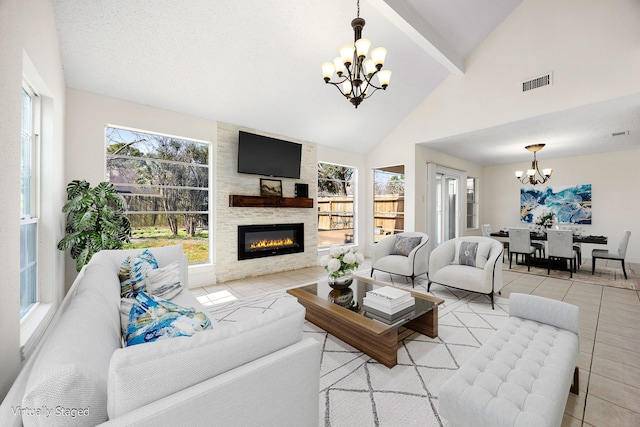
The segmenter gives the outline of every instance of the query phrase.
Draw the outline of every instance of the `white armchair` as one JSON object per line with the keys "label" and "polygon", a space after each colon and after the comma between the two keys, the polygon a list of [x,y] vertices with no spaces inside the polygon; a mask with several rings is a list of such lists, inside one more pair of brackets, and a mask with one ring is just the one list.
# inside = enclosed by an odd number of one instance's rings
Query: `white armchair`
{"label": "white armchair", "polygon": [[[481,293],[490,296],[492,307],[494,307],[494,293],[499,293],[503,286],[502,273],[502,263],[497,261],[501,259],[504,248],[502,243],[491,238],[476,236],[467,236],[452,239],[444,242],[432,250],[429,259],[429,279],[428,292],[433,283],[464,290]],[[478,246],[470,250],[472,256],[460,262],[460,250],[463,242],[478,243]]]}
{"label": "white armchair", "polygon": [[[412,281],[412,286],[415,286],[415,277],[424,274],[428,272],[428,249],[427,244],[430,238],[427,234],[420,232],[405,232],[387,237],[373,246],[371,276],[373,276],[374,270],[410,277]],[[417,242],[416,247],[406,246],[402,247],[401,241],[406,242],[407,246]],[[410,252],[406,250],[410,248]]]}

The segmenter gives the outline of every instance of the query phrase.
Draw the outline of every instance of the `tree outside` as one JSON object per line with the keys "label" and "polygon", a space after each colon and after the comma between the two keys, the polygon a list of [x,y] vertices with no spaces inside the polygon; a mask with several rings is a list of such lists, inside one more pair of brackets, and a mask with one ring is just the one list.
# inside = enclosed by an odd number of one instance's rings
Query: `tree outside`
{"label": "tree outside", "polygon": [[208,261],[209,257],[208,229],[209,193],[208,144],[194,141],[112,127],[108,127],[106,136],[107,178],[125,198],[128,207],[127,214],[130,219],[133,231],[132,242],[127,247],[151,247],[182,243],[191,263]]}

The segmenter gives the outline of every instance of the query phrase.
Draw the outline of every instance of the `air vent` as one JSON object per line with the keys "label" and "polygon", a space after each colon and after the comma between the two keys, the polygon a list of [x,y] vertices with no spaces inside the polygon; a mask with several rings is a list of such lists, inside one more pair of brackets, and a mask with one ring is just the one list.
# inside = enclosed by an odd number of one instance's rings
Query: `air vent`
{"label": "air vent", "polygon": [[615,132],[610,135],[613,137],[629,135],[629,131],[628,130],[626,131]]}
{"label": "air vent", "polygon": [[526,81],[522,82],[522,92],[526,92],[531,90],[540,88],[545,86],[552,85],[552,72],[544,75],[530,79]]}

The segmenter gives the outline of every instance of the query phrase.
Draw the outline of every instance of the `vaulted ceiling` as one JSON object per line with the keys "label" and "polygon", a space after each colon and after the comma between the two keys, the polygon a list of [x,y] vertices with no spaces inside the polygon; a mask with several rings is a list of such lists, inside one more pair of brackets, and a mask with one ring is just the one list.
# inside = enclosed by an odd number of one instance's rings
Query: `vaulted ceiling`
{"label": "vaulted ceiling", "polygon": [[367,21],[362,36],[371,39],[372,47],[385,46],[388,51],[385,67],[393,71],[390,87],[375,94],[356,109],[334,88],[323,83],[320,64],[337,56],[339,47],[354,40],[350,21],[357,16],[356,1],[334,0],[310,1],[244,0],[191,0],[183,3],[170,0],[137,1],[121,0],[99,1],[53,0],[66,82],[68,87],[200,117],[232,123],[246,127],[361,153],[370,151],[450,73],[464,74],[464,60],[523,0],[482,1],[472,0],[362,0],[359,15]]}
{"label": "vaulted ceiling", "polygon": [[[178,2],[171,0],[121,0],[99,1],[53,0],[67,87],[120,99],[360,153],[369,153],[449,75],[465,75],[465,59],[521,4],[522,0],[361,0],[359,15],[367,21],[362,35],[372,41],[372,47],[385,46],[388,51],[385,67],[393,71],[389,88],[374,94],[356,109],[333,88],[322,81],[321,63],[337,57],[339,47],[354,40],[350,23],[357,13],[356,0],[291,1],[273,0],[193,0]],[[638,148],[636,135],[640,134],[640,95],[625,98],[432,141],[416,141],[432,148],[485,166],[526,160],[531,156],[524,148],[527,142],[554,141],[541,155],[548,158]],[[614,139],[611,133],[631,131]],[[523,148],[515,153],[514,144]]]}

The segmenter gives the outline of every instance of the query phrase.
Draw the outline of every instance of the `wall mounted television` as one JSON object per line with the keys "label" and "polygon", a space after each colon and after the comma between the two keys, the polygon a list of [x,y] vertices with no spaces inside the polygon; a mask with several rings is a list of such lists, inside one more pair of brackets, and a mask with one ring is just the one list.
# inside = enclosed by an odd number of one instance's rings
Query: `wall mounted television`
{"label": "wall mounted television", "polygon": [[237,172],[242,173],[276,177],[292,178],[299,179],[300,175],[302,145],[265,136],[239,131],[238,162]]}

